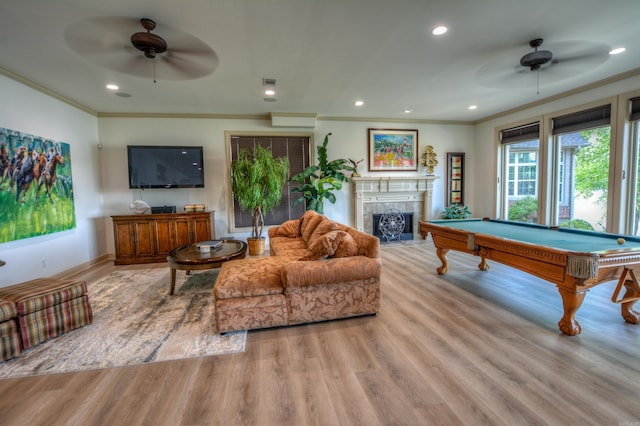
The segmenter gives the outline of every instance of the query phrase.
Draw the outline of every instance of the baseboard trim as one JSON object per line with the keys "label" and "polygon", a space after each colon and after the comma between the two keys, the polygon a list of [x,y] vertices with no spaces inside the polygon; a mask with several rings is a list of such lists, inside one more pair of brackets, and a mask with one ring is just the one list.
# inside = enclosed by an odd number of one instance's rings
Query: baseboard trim
{"label": "baseboard trim", "polygon": [[98,266],[102,266],[113,261],[115,258],[115,254],[104,254],[96,258],[78,265],[66,270],[56,274],[52,276],[52,278],[59,279],[69,279],[78,274],[83,273],[89,270]]}

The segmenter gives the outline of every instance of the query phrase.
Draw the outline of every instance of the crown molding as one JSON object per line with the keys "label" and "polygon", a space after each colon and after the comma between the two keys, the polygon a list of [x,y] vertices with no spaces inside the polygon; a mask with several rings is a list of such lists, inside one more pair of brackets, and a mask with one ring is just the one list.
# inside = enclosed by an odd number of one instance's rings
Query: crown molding
{"label": "crown molding", "polygon": [[42,85],[17,74],[5,68],[0,67],[0,74],[12,79],[22,84],[69,105],[73,107],[81,110],[93,116],[98,116],[98,112],[78,102],[64,96]]}
{"label": "crown molding", "polygon": [[499,118],[515,113],[548,103],[591,90],[610,84],[630,78],[640,75],[640,67],[632,70],[583,86],[555,95],[541,99],[537,101],[526,104],[479,119],[471,123],[474,125],[479,124]]}
{"label": "crown molding", "polygon": [[389,122],[396,123],[419,124],[432,124],[455,125],[474,125],[473,121],[444,120],[424,119],[394,118],[368,117],[351,117],[347,116],[343,117],[329,116],[318,116],[317,121],[338,121],[361,122]]}

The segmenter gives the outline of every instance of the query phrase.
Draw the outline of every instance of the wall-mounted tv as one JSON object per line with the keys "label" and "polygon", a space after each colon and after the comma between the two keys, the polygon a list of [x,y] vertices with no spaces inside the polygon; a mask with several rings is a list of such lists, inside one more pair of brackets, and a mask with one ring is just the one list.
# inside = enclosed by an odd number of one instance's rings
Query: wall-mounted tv
{"label": "wall-mounted tv", "polygon": [[203,147],[187,146],[157,146],[127,145],[128,161],[129,187],[142,189],[151,188],[204,188],[203,151]]}

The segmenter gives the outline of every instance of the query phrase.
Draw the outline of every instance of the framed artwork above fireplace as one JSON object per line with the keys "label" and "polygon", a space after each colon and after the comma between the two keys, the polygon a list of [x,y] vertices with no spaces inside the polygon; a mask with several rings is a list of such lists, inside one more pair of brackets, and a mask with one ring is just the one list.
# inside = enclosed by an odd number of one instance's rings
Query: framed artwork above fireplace
{"label": "framed artwork above fireplace", "polygon": [[368,131],[368,145],[369,171],[417,171],[418,130],[386,129],[374,129],[370,128]]}

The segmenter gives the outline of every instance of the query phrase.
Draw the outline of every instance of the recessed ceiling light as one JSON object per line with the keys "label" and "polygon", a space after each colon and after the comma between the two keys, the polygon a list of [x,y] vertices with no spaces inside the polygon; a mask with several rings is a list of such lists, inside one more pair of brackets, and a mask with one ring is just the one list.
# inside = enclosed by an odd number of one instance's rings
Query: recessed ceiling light
{"label": "recessed ceiling light", "polygon": [[354,103],[355,106],[362,106],[364,105],[364,101],[360,100],[356,100]]}
{"label": "recessed ceiling light", "polygon": [[614,49],[609,52],[610,55],[616,55],[622,53],[626,50],[624,47],[619,47]]}
{"label": "recessed ceiling light", "polygon": [[432,30],[432,34],[435,35],[440,35],[445,34],[448,30],[449,29],[445,26],[437,26]]}
{"label": "recessed ceiling light", "polygon": [[478,108],[477,105],[471,105],[467,108],[470,110],[474,110]]}
{"label": "recessed ceiling light", "polygon": [[272,96],[275,95],[275,90],[271,88],[267,88],[266,90],[265,88],[264,94],[268,96]]}
{"label": "recessed ceiling light", "polygon": [[114,84],[107,84],[106,87],[107,89],[112,90],[118,90],[119,88],[119,86]]}
{"label": "recessed ceiling light", "polygon": [[405,109],[403,112],[406,114],[408,114],[412,112],[412,110],[410,109]]}

